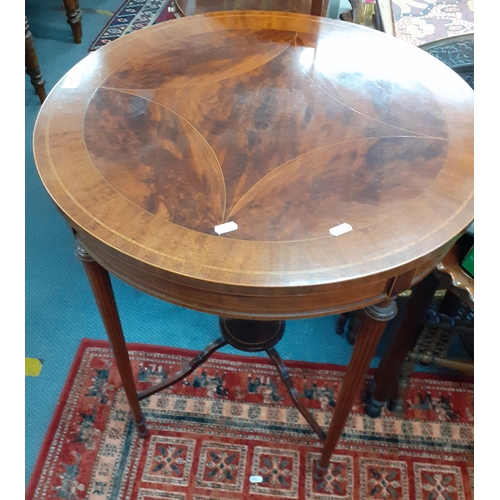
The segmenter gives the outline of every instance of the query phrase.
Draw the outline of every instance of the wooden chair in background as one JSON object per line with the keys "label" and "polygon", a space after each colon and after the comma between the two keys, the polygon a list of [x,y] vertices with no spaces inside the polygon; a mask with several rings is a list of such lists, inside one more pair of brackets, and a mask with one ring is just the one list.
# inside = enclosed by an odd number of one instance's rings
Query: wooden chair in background
{"label": "wooden chair in background", "polygon": [[63,0],[67,18],[67,23],[70,25],[75,43],[80,44],[82,39],[82,13],[79,7],[79,0]]}
{"label": "wooden chair in background", "polygon": [[[36,93],[40,99],[40,103],[43,103],[46,97],[45,82],[41,72],[35,47],[32,34],[30,31],[27,16],[25,16],[25,68]],[[75,43],[80,44],[82,39],[82,13],[80,9],[78,0],[63,0],[67,18],[67,21],[71,28],[73,37]]]}
{"label": "wooden chair in background", "polygon": [[40,100],[42,104],[46,97],[45,84],[39,65],[32,35],[30,31],[27,17],[25,15],[25,64],[26,72],[30,78],[32,84]]}

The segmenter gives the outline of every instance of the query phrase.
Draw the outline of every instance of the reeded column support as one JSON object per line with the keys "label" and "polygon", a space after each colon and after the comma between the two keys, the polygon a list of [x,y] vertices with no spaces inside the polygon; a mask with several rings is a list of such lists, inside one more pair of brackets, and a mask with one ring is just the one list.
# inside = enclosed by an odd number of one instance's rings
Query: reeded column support
{"label": "reeded column support", "polygon": [[[426,310],[430,306],[439,282],[437,277],[432,273],[413,288],[405,316],[401,325],[395,333],[388,347],[385,351],[375,374],[373,385],[367,399],[366,413],[372,417],[378,417],[381,413],[382,408],[389,399],[395,387],[409,351],[413,345],[421,328],[421,322]],[[401,411],[402,407],[397,409]]]}
{"label": "reeded column support", "polygon": [[109,274],[105,269],[96,263],[77,237],[76,256],[82,263],[86,273],[108,337],[110,342],[129,405],[131,409],[137,430],[141,437],[147,437],[146,423],[142,412],[126,345]]}
{"label": "reeded column support", "polygon": [[370,364],[386,326],[387,321],[395,317],[397,313],[397,307],[394,300],[388,300],[381,303],[364,308],[364,316],[351,358],[344,378],[342,387],[328,432],[320,459],[316,464],[314,474],[315,480],[322,480],[324,475],[327,470],[331,456],[341,436],[356,397],[361,388]]}
{"label": "reeded column support", "polygon": [[82,39],[82,26],[81,21],[82,17],[82,13],[80,9],[78,0],[64,0],[64,5],[66,10],[67,22],[70,25],[75,43],[80,44]]}

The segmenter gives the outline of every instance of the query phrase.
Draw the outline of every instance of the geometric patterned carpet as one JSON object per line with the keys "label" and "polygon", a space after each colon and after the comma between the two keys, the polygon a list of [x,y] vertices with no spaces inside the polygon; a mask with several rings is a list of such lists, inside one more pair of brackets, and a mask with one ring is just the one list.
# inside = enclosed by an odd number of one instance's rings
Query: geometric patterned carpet
{"label": "geometric patterned carpet", "polygon": [[[474,31],[474,0],[393,0],[392,3],[396,34],[397,37],[414,45],[418,45],[438,39]],[[127,0],[115,13],[102,31],[90,46],[89,51],[93,51],[113,40],[137,30],[177,17],[171,10],[175,0]],[[228,10],[232,2],[228,2]]]}
{"label": "geometric patterned carpet", "polygon": [[[358,397],[324,479],[314,480],[313,471],[321,452],[321,443],[293,404],[274,367],[268,359],[216,353],[182,382],[141,402],[150,434],[144,439],[137,435],[108,342],[87,339],[82,342],[43,447],[28,489],[29,499],[120,499],[143,500],[163,499],[180,500],[240,499],[375,500],[473,500],[473,382],[420,374],[412,379],[405,418],[399,418],[385,411],[379,418],[372,419],[364,414],[361,392]],[[327,430],[341,386],[344,367],[303,362],[286,362],[300,397],[323,429]],[[159,383],[178,370],[195,353],[187,350],[134,344],[129,346],[133,369],[140,389]]]}

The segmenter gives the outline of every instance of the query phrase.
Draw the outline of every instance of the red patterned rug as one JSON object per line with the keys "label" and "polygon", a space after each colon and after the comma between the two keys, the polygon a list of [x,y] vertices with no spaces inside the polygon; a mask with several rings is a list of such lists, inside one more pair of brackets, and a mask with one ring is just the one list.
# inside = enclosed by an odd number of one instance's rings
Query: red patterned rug
{"label": "red patterned rug", "polygon": [[[417,45],[438,39],[474,31],[474,0],[392,0],[396,32],[398,37],[410,43]],[[109,21],[90,47],[88,51],[93,51],[122,36],[145,27],[175,18],[178,14],[174,14],[174,0],[126,0]]]}
{"label": "red patterned rug", "polygon": [[125,35],[145,27],[153,25],[177,17],[173,12],[174,0],[126,0],[113,15],[106,25],[93,42],[89,49],[89,53],[108,43]]}
{"label": "red patterned rug", "polygon": [[[364,415],[361,397],[358,398],[324,481],[313,480],[312,469],[322,449],[319,442],[291,401],[274,367],[264,358],[216,354],[179,384],[142,402],[150,436],[142,440],[136,433],[108,342],[84,339],[77,354],[48,432],[27,491],[27,499],[115,499],[146,500],[160,499],[181,500],[247,499],[370,500],[380,499],[429,500],[473,500],[473,383],[419,375],[412,379],[406,418],[402,419],[386,413],[374,420]],[[343,367],[300,362],[287,362],[297,389],[323,428],[327,428],[342,381]],[[187,360],[194,353],[179,349],[129,344],[134,373],[142,389],[160,382]],[[261,476],[262,482],[250,482],[250,476]]]}

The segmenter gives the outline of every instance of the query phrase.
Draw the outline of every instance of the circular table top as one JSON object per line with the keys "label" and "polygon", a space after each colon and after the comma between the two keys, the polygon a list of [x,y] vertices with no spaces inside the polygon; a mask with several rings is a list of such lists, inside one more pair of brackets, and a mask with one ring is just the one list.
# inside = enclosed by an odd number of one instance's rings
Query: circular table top
{"label": "circular table top", "polygon": [[[293,308],[294,299],[315,290],[323,294],[343,286],[351,290],[413,269],[428,256],[441,250],[473,220],[473,91],[449,68],[419,49],[380,32],[349,23],[306,15],[278,12],[234,11],[200,15],[173,20],[132,33],[87,56],[60,80],[43,105],[35,127],[34,146],[36,164],[45,187],[70,224],[105,254],[124,262],[118,274],[133,279],[134,270],[148,277],[199,289],[241,296],[282,294]],[[303,309],[302,316],[318,314],[328,308],[313,301]],[[176,302],[207,311],[218,311],[219,306],[202,306],[181,298]],[[236,229],[218,236],[216,226],[235,222]],[[335,237],[337,227],[347,223],[352,229]],[[175,286],[166,296],[176,301]]]}

